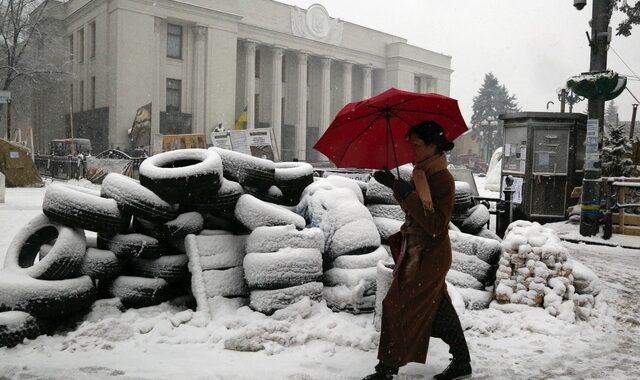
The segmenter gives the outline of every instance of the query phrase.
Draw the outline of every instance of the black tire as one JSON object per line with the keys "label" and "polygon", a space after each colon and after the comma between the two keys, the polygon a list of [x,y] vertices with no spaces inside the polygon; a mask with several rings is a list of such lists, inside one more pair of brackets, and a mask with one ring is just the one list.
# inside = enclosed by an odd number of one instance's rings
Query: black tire
{"label": "black tire", "polygon": [[124,231],[128,228],[131,218],[127,214],[123,214],[119,209],[116,201],[112,199],[102,198],[97,192],[94,194],[87,191],[72,187],[58,184],[48,186],[44,196],[43,205],[43,213],[52,219],[66,225],[97,232],[112,234]]}
{"label": "black tire", "polygon": [[212,151],[204,149],[181,149],[158,154],[144,160],[140,166],[140,183],[168,202],[173,203],[189,202],[191,198],[196,199],[202,194],[214,193],[219,190],[222,178],[222,162],[219,155]]}
{"label": "black tire", "polygon": [[[60,280],[75,277],[79,269],[85,254],[86,246],[86,239],[83,230],[67,227],[53,221],[44,215],[39,215],[27,223],[18,233],[11,242],[7,250],[4,264],[4,268],[20,271],[36,279],[49,280]],[[42,245],[55,241],[49,250],[45,249],[40,256],[40,261],[33,263],[38,255]]]}
{"label": "black tire", "polygon": [[204,229],[204,218],[199,212],[187,212],[179,215],[173,220],[167,222],[162,225],[162,235],[166,240],[183,239],[189,234],[198,234]]}
{"label": "black tire", "polygon": [[490,217],[490,213],[486,206],[482,204],[479,204],[469,209],[468,213],[469,215],[460,226],[461,231],[467,233],[474,235],[478,233],[489,221]]}
{"label": "black tire", "polygon": [[148,278],[132,276],[120,276],[105,284],[104,290],[109,298],[115,297],[119,298],[124,306],[128,308],[138,308],[157,305],[170,299],[175,293],[173,288],[166,280],[159,278]]}
{"label": "black tire", "polygon": [[269,315],[280,309],[284,308],[299,301],[304,297],[308,297],[312,300],[320,301],[322,298],[323,283],[319,282],[313,282],[281,289],[269,290],[252,290],[250,294],[249,307],[254,310]]}
{"label": "black tire", "polygon": [[123,268],[123,264],[119,258],[110,250],[104,250],[93,248],[88,248],[85,255],[79,270],[79,274],[89,276],[93,279],[101,280],[113,278],[119,276],[122,272]]}
{"label": "black tire", "polygon": [[190,204],[186,206],[186,208],[203,213],[209,213],[220,217],[229,218],[233,218],[235,207],[238,200],[244,191],[241,185],[237,182],[223,178],[221,184],[220,188],[217,193],[203,195],[197,197],[193,197]]}
{"label": "black tire", "polygon": [[[206,296],[210,298],[215,296],[232,297],[245,297],[249,292],[245,282],[243,268],[239,266],[231,268],[219,270],[206,270],[201,272],[202,283]],[[194,271],[195,267],[190,270]]]}
{"label": "black tire", "polygon": [[306,222],[303,217],[283,207],[262,201],[253,196],[248,194],[243,194],[238,201],[235,212],[235,217],[246,227],[251,230],[255,229],[262,226],[272,226],[292,224],[301,229],[306,226]]}
{"label": "black tire", "polygon": [[376,294],[363,295],[361,289],[357,287],[335,286],[324,286],[322,295],[326,302],[328,307],[334,311],[342,311],[357,314],[370,313],[374,311],[376,300]]}
{"label": "black tire", "polygon": [[322,262],[322,255],[320,251],[316,249],[304,248],[284,248],[276,252],[264,253],[249,253],[244,257],[243,266],[247,285],[252,289],[275,289],[299,285],[311,282],[321,281],[323,273]]}
{"label": "black tire", "polygon": [[23,274],[4,269],[0,274],[0,311],[16,310],[27,312],[38,318],[56,318],[86,309],[94,302],[96,295],[94,284],[89,275],[65,280],[41,280],[32,278]]}
{"label": "black tire", "polygon": [[257,198],[263,201],[279,205],[284,204],[284,197],[282,192],[277,186],[272,186],[266,190],[262,190],[245,186],[244,188],[244,192]]}
{"label": "black tire", "polygon": [[102,249],[107,249],[113,252],[120,260],[127,261],[135,257],[152,258],[156,258],[161,256],[166,253],[166,248],[159,240],[153,237],[136,233],[129,234],[120,234],[108,237],[104,236],[99,236],[98,241],[103,243],[98,246]]}
{"label": "black tire", "polygon": [[30,339],[34,339],[41,334],[40,326],[36,318],[26,312],[18,311],[7,311],[5,312],[0,312],[0,347],[13,347],[23,342],[25,338]]}
{"label": "black tire", "polygon": [[[361,219],[352,221],[341,227],[333,234],[331,241],[325,252],[333,259],[346,254],[362,254],[371,252],[376,249],[381,245],[381,238],[376,226],[372,219]],[[353,236],[358,236],[358,240],[354,241]]]}
{"label": "black tire", "polygon": [[333,262],[333,268],[350,269],[367,268],[376,267],[379,261],[384,261],[391,260],[391,256],[383,246],[381,246],[371,252],[359,255],[343,255],[337,258]]}
{"label": "black tire", "polygon": [[218,153],[222,160],[224,173],[224,177],[230,180],[238,182],[243,186],[256,188],[260,190],[266,190],[270,187],[275,184],[275,165],[272,161],[255,157],[242,153],[215,147],[213,147],[208,150]]}
{"label": "black tire", "polygon": [[275,164],[274,182],[276,186],[282,191],[284,203],[288,205],[294,205],[298,203],[303,190],[314,181],[313,172],[313,168],[309,163],[295,162],[279,162]]}
{"label": "black tire", "polygon": [[364,296],[375,294],[376,288],[376,281],[377,271],[376,267],[370,267],[368,268],[356,268],[352,269],[332,268],[324,273],[324,285],[329,287],[338,286],[344,286],[351,288],[361,285],[364,287]]}
{"label": "black tire", "polygon": [[186,254],[179,254],[177,255],[167,255],[154,259],[135,258],[130,261],[127,266],[127,274],[134,276],[150,278],[161,278],[172,283],[181,281],[188,277],[189,273],[188,266],[188,258]]}
{"label": "black tire", "polygon": [[176,208],[172,205],[165,201],[152,191],[141,185],[139,181],[124,175],[117,173],[109,173],[102,182],[101,195],[106,198],[110,198],[115,200],[120,208],[125,213],[130,214],[147,220],[161,223],[175,219],[178,213]]}

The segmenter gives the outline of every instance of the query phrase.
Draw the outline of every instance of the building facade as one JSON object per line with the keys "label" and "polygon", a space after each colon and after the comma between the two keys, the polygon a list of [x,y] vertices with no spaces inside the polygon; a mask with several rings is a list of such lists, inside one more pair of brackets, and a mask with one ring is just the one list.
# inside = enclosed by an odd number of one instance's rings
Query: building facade
{"label": "building facade", "polygon": [[390,87],[420,92],[437,92],[448,96],[450,88],[451,57],[408,44],[405,39],[334,18],[319,3],[304,9],[270,0],[71,0],[61,5],[67,40],[73,59],[73,80],[68,85],[68,101],[73,105],[73,120],[76,137],[87,137],[97,140],[94,145],[110,148],[130,146],[128,131],[139,108],[151,103],[151,134],[205,133],[208,140],[211,131],[221,122],[226,129],[232,129],[243,110],[247,111],[246,128],[273,127],[282,160],[296,159],[311,161],[319,159],[311,147],[345,103],[374,95]]}

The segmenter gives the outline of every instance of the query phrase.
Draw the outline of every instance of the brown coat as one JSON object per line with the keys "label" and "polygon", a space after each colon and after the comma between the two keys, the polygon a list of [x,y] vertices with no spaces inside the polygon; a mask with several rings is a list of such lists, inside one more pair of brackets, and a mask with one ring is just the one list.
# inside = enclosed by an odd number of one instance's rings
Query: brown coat
{"label": "brown coat", "polygon": [[432,194],[434,212],[426,214],[417,193],[413,191],[403,201],[401,205],[406,214],[405,221],[401,228],[403,238],[401,251],[394,271],[392,284],[383,302],[382,325],[378,358],[388,366],[400,367],[410,362],[425,362],[435,314],[443,297],[448,297],[446,290],[445,277],[451,265],[452,256],[448,228],[455,200],[455,187],[453,177],[448,170],[442,170],[427,178]]}

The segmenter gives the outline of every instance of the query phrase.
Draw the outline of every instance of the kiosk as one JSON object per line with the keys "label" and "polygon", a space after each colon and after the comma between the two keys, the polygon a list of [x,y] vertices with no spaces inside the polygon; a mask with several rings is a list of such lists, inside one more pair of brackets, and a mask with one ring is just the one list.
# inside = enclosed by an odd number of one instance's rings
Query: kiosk
{"label": "kiosk", "polygon": [[582,185],[585,150],[586,126],[587,116],[583,114],[539,112],[520,112],[500,115],[500,119],[504,121],[504,137],[502,167],[501,194],[505,188],[505,178],[510,175],[514,178],[513,186],[514,218],[545,223],[566,219],[567,208],[572,205],[570,196],[573,188]]}

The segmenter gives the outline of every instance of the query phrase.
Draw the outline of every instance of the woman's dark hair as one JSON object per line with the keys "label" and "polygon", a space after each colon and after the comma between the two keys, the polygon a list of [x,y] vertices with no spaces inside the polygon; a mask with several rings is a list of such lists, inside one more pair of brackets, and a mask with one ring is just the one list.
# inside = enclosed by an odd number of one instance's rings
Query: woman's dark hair
{"label": "woman's dark hair", "polygon": [[406,136],[407,140],[411,135],[413,133],[426,144],[434,144],[439,151],[448,151],[454,148],[454,143],[449,141],[446,139],[441,126],[437,123],[432,121],[423,121],[413,126],[407,131]]}

